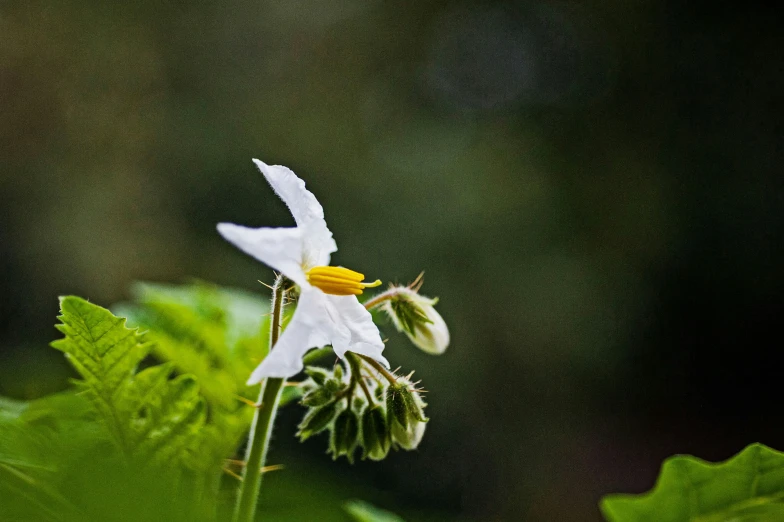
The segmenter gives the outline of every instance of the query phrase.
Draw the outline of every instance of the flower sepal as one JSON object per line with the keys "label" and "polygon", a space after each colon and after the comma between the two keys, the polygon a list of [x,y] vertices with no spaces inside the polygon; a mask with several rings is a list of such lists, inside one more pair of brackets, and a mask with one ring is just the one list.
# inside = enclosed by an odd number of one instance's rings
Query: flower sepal
{"label": "flower sepal", "polygon": [[326,430],[332,422],[340,408],[340,404],[337,400],[323,406],[310,409],[302,421],[299,425],[299,429],[297,435],[302,442],[313,436]]}
{"label": "flower sepal", "polygon": [[424,414],[424,409],[426,405],[419,392],[411,381],[410,377],[400,377],[395,384],[390,384],[386,392],[387,418],[393,446],[409,450],[416,449],[423,438],[425,426],[429,419]]}
{"label": "flower sepal", "polygon": [[398,382],[389,385],[386,392],[386,402],[390,423],[398,422],[405,430],[410,425],[419,422],[427,422],[423,409],[425,405],[417,391],[413,388],[413,384],[406,378],[399,378]]}
{"label": "flower sepal", "polygon": [[391,435],[384,409],[380,406],[375,406],[365,410],[363,414],[361,428],[362,434],[363,460],[368,458],[375,461],[383,460],[388,454],[391,446]]}
{"label": "flower sepal", "polygon": [[345,456],[351,464],[353,461],[353,454],[358,442],[359,432],[359,418],[352,408],[347,408],[341,412],[335,420],[330,440],[329,452],[334,460],[341,456]]}

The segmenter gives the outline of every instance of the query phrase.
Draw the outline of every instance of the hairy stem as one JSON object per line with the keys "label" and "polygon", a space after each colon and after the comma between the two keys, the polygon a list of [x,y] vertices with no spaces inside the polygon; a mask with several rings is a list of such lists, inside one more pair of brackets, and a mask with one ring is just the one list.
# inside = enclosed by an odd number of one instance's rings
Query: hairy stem
{"label": "hairy stem", "polygon": [[370,310],[375,307],[386,301],[391,299],[396,296],[399,292],[398,288],[392,288],[384,292],[375,296],[369,300],[364,303],[364,307],[368,310]]}
{"label": "hairy stem", "polygon": [[365,382],[361,371],[362,361],[359,357],[352,352],[346,352],[346,359],[348,360],[352,373],[352,380],[359,383],[371,407],[375,404],[372,396]]}
{"label": "hairy stem", "polygon": [[[255,513],[261,482],[262,469],[265,463],[272,427],[277,410],[284,382],[283,378],[267,378],[262,384],[257,407],[252,424],[246,453],[244,470],[233,517],[233,522],[252,522],[255,518]],[[283,276],[278,276],[273,286],[272,297],[272,318],[270,328],[270,352],[274,347],[280,335],[280,327],[283,307],[284,281]]]}
{"label": "hairy stem", "polygon": [[364,360],[378,372],[387,379],[390,384],[394,384],[397,382],[397,378],[382,365],[378,362],[371,358],[362,354],[356,354]]}

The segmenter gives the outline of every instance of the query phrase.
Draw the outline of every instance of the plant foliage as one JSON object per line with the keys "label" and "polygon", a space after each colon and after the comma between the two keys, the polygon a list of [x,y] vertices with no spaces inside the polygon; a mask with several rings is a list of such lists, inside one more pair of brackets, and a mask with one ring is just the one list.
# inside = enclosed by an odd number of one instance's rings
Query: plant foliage
{"label": "plant foliage", "polygon": [[[262,334],[257,317],[253,335],[229,322],[199,321],[199,302],[181,298],[176,304],[166,292],[146,293],[146,304],[125,305],[148,320],[144,330],[126,327],[126,320],[99,306],[74,296],[62,297],[59,329],[65,336],[51,345],[63,353],[79,375],[73,390],[29,402],[0,398],[0,509],[0,520],[208,520],[217,517],[224,460],[234,456],[243,431],[247,429],[250,409],[237,399],[242,365],[252,364],[237,346],[253,342]],[[219,364],[203,365],[207,349],[216,353],[229,345],[235,349],[225,350]],[[204,284],[174,289],[183,295],[205,294]],[[217,300],[209,314],[217,318],[217,307],[231,308],[237,304]],[[170,313],[175,304],[178,315]]]}
{"label": "plant foliage", "polygon": [[70,296],[61,298],[61,324],[56,326],[66,337],[52,343],[53,347],[63,352],[82,378],[75,385],[90,400],[118,446],[124,454],[141,459],[182,460],[189,450],[192,436],[198,433],[205,421],[205,406],[193,376],[182,375],[170,380],[174,364],[165,364],[148,368],[136,373],[137,367],[151,348],[139,331],[125,327],[125,319],[116,317],[108,310],[77,297]]}
{"label": "plant foliage", "polygon": [[[26,402],[0,396],[0,521],[60,522],[162,520],[212,521],[227,519],[236,482],[229,474],[238,471],[237,453],[248,430],[253,410],[246,404],[259,390],[245,386],[245,380],[264,353],[269,333],[268,305],[263,297],[202,283],[183,285],[137,284],[133,301],[116,306],[115,313],[75,296],[62,297],[59,330],[64,336],[51,345],[64,354],[79,375],[70,390]],[[334,504],[346,494],[320,476],[286,476],[284,487],[268,500],[280,503],[269,507],[276,520],[300,520],[316,508],[322,520],[342,520],[347,515]],[[348,512],[362,520],[399,520],[395,518],[366,518],[374,514],[369,507],[358,504]],[[301,397],[301,385],[284,388],[284,402]],[[313,352],[310,358],[331,350]]]}
{"label": "plant foliage", "polygon": [[674,456],[664,462],[656,485],[650,492],[639,495],[616,494],[605,497],[601,503],[601,509],[607,520],[613,522],[715,522],[732,521],[743,522],[784,520],[784,454],[756,442],[728,460],[720,463],[710,463],[691,456]]}

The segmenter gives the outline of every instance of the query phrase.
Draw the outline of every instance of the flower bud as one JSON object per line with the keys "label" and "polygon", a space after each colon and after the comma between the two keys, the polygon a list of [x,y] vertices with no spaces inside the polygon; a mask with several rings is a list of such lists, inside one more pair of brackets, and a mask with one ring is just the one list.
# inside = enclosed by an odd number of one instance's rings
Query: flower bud
{"label": "flower bud", "polygon": [[369,458],[375,461],[383,460],[389,452],[391,442],[389,429],[385,414],[381,406],[376,406],[366,410],[362,418],[362,443],[364,450],[363,455],[363,459]]}
{"label": "flower bud", "polygon": [[349,462],[353,463],[353,453],[358,440],[359,430],[359,420],[356,413],[350,409],[344,409],[337,417],[332,428],[332,433],[330,441],[330,451],[334,460],[345,454]]}
{"label": "flower bud", "polygon": [[367,404],[367,402],[364,397],[354,397],[352,401],[353,408],[355,412],[361,413],[365,408]]}
{"label": "flower bud", "polygon": [[[319,407],[325,405],[334,400],[346,389],[348,383],[342,382],[342,373],[332,372],[322,368],[313,366],[307,366],[305,371],[310,378],[303,383],[302,389],[306,392],[300,401],[303,406],[310,407]],[[341,366],[336,364],[335,369]]]}
{"label": "flower bud", "polygon": [[304,395],[300,402],[303,406],[310,407],[317,407],[325,405],[333,400],[336,394],[325,387],[318,387]]}
{"label": "flower bud", "polygon": [[373,389],[372,393],[376,400],[380,401],[384,401],[385,399],[386,387],[382,384],[378,384],[373,387]]}
{"label": "flower bud", "polygon": [[346,389],[347,385],[343,382],[337,379],[327,379],[323,387],[330,393],[336,394]]}
{"label": "flower bud", "polygon": [[423,437],[425,431],[426,423],[424,422],[417,421],[410,424],[406,429],[397,423],[393,423],[391,430],[392,439],[394,443],[407,450],[412,450],[417,448]]}
{"label": "flower bud", "polygon": [[405,378],[401,378],[394,384],[390,384],[386,392],[386,403],[389,422],[391,425],[398,424],[403,428],[408,429],[409,425],[418,422],[426,422],[427,418],[424,415],[423,409],[425,405],[420,396],[413,388],[413,385]]}
{"label": "flower bud", "polygon": [[314,366],[307,366],[304,371],[314,382],[316,385],[323,386],[328,378],[330,377],[330,373],[325,369],[320,367]]}
{"label": "flower bud", "polygon": [[383,309],[391,318],[398,331],[404,332],[415,346],[427,353],[435,355],[442,354],[448,346],[450,341],[449,331],[444,320],[434,307],[438,300],[425,297],[408,287],[398,287],[391,298],[383,304]]}
{"label": "flower bud", "polygon": [[301,441],[304,441],[313,435],[319,433],[327,428],[334,417],[337,411],[339,403],[336,401],[318,408],[312,408],[305,416],[303,420],[299,425],[299,430],[297,434]]}

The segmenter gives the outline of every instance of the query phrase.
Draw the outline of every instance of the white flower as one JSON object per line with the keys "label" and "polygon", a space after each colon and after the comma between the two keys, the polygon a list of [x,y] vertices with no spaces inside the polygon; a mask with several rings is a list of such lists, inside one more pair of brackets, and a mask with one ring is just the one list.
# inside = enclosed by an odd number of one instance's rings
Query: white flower
{"label": "white flower", "polygon": [[305,183],[286,167],[276,165],[270,166],[254,158],[255,163],[279,197],[286,203],[294,218],[297,226],[293,228],[251,228],[222,222],[216,227],[223,237],[248,254],[280,272],[301,287],[298,305],[289,324],[270,353],[254,371],[247,384],[255,384],[267,377],[285,378],[296,374],[303,369],[302,357],[311,348],[331,345],[338,356],[342,358],[347,350],[368,356],[389,367],[389,363],[382,355],[384,344],[370,314],[356,298],[364,288],[380,285],[380,281],[363,284],[364,275],[341,267],[329,267],[330,254],[338,248],[326,224],[322,207],[312,193],[306,189]]}

